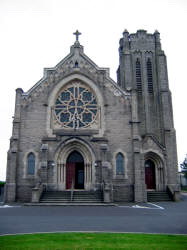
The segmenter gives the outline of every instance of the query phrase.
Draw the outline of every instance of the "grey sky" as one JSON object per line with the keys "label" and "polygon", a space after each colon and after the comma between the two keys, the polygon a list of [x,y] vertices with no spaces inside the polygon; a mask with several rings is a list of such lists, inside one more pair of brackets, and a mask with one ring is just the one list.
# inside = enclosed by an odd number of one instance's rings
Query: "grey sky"
{"label": "grey sky", "polygon": [[127,0],[105,0],[30,0],[0,0],[0,30],[1,34],[0,45],[1,90],[0,93],[0,127],[0,154],[1,158],[0,175],[0,180],[5,180],[6,164],[6,153],[8,149],[12,126],[12,118],[14,111],[15,89],[19,87],[26,91],[34,85],[43,76],[43,67],[53,67],[63,58],[69,53],[70,46],[74,43],[75,38],[72,34],[78,28],[81,32],[80,41],[84,48],[85,53],[100,67],[110,67],[111,77],[116,81],[116,71],[118,64],[118,43],[122,33],[125,28],[131,33],[136,32],[137,29],[145,29],[152,34],[157,28],[161,35],[162,46],[167,56],[168,65],[169,83],[173,98],[174,120],[177,133],[177,139],[179,162],[183,160],[187,151],[186,146],[187,136],[186,129],[187,125],[186,96],[187,84],[186,80],[187,36],[186,30],[187,18],[187,0]]}

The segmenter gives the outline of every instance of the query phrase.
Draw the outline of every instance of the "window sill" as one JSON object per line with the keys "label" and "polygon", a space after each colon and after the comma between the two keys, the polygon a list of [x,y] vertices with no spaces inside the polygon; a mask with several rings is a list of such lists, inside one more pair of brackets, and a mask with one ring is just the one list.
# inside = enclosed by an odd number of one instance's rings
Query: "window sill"
{"label": "window sill", "polygon": [[99,130],[90,128],[91,129],[87,129],[81,128],[83,129],[76,129],[78,130],[70,129],[55,129],[54,128],[53,133],[60,136],[80,135],[84,136],[88,136],[96,134],[99,134]]}
{"label": "window sill", "polygon": [[35,175],[26,175],[25,178],[28,179],[35,179]]}

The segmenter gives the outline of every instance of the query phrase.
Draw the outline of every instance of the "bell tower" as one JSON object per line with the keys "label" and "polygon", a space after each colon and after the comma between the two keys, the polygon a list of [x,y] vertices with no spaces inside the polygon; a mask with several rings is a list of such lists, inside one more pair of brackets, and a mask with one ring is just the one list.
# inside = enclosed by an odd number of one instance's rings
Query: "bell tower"
{"label": "bell tower", "polygon": [[131,121],[136,123],[138,133],[141,139],[151,135],[155,140],[157,144],[160,144],[165,152],[165,157],[167,168],[172,168],[173,170],[167,172],[167,184],[176,183],[177,162],[176,139],[175,131],[173,121],[173,115],[171,94],[168,83],[167,63],[165,54],[161,47],[160,36],[159,32],[155,31],[152,35],[143,30],[138,30],[136,33],[132,34],[125,30],[122,37],[119,42],[119,66],[117,72],[118,85],[125,90],[131,90],[135,102],[131,104],[137,106],[137,112],[136,121]]}

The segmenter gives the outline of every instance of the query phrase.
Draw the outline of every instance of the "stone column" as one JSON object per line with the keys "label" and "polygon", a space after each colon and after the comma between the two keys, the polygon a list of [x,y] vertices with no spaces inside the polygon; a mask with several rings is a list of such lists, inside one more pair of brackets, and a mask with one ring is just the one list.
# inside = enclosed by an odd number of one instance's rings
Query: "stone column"
{"label": "stone column", "polygon": [[41,149],[41,159],[40,166],[41,170],[40,175],[41,173],[41,180],[42,184],[46,185],[44,186],[47,187],[48,177],[48,172],[47,174],[48,168],[48,161],[47,163],[48,155],[48,144],[42,144]]}
{"label": "stone column", "polygon": [[134,157],[134,177],[135,181],[134,188],[134,201],[137,202],[146,202],[147,200],[146,187],[145,183],[145,179],[144,162],[143,157],[140,152],[140,143],[141,143],[139,139],[133,139]]}
{"label": "stone column", "polygon": [[129,33],[126,29],[123,33],[122,51],[120,53],[120,73],[121,85],[123,89],[127,89],[132,88],[132,58],[130,50],[129,37]]}
{"label": "stone column", "polygon": [[7,167],[6,179],[5,192],[5,196],[4,200],[6,204],[7,203],[15,202],[16,196],[16,171],[17,153],[15,152],[10,152],[9,150],[8,154]]}
{"label": "stone column", "polygon": [[134,160],[134,181],[135,179],[134,186],[134,198],[135,202],[142,202],[146,201],[146,195],[145,182],[143,174],[144,174],[143,167],[144,169],[144,164],[142,159],[141,150],[141,138],[139,134],[139,125],[138,112],[137,103],[138,105],[137,98],[137,94],[135,90],[132,90],[132,122],[131,120],[132,128],[132,141]]}
{"label": "stone column", "polygon": [[20,125],[21,105],[21,101],[23,90],[19,88],[17,89],[16,90],[16,95],[15,108],[13,120],[13,125],[12,136],[10,140],[10,149],[8,153],[7,162],[7,173],[6,178],[5,197],[5,202],[15,202],[16,200],[16,176],[18,160],[19,146],[19,141]]}
{"label": "stone column", "polygon": [[92,164],[89,163],[91,162],[86,162],[85,165],[85,169],[84,167],[85,173],[84,180],[85,184],[83,185],[85,185],[85,189],[88,190],[90,190],[92,181]]}
{"label": "stone column", "polygon": [[101,144],[100,148],[102,157],[102,180],[103,190],[104,202],[107,203],[111,202],[111,180],[110,176],[111,164],[108,160],[107,162],[107,154],[106,156],[108,149],[108,145],[106,144]]}
{"label": "stone column", "polygon": [[160,106],[162,117],[161,121],[162,133],[163,134],[162,138],[162,142],[165,146],[166,150],[167,157],[166,155],[167,169],[167,180],[165,180],[167,185],[170,185],[177,186],[178,182],[177,178],[178,166],[177,152],[176,143],[176,133],[174,128],[173,117],[172,100],[171,93],[169,89],[168,78],[167,66],[167,62],[166,57],[163,51],[158,51],[156,56],[157,60],[157,69],[158,78],[161,104]]}

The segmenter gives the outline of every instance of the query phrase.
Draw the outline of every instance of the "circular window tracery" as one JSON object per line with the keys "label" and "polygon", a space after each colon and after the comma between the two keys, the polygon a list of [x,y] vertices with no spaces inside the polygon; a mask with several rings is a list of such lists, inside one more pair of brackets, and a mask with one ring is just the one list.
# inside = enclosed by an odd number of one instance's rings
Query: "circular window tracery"
{"label": "circular window tracery", "polygon": [[62,127],[69,128],[74,128],[74,129],[87,127],[91,125],[95,120],[97,116],[98,110],[97,100],[95,96],[92,91],[87,87],[84,86],[79,83],[75,84],[73,84],[69,86],[68,86],[61,91],[58,96],[55,103],[54,112],[57,120],[61,125]]}

